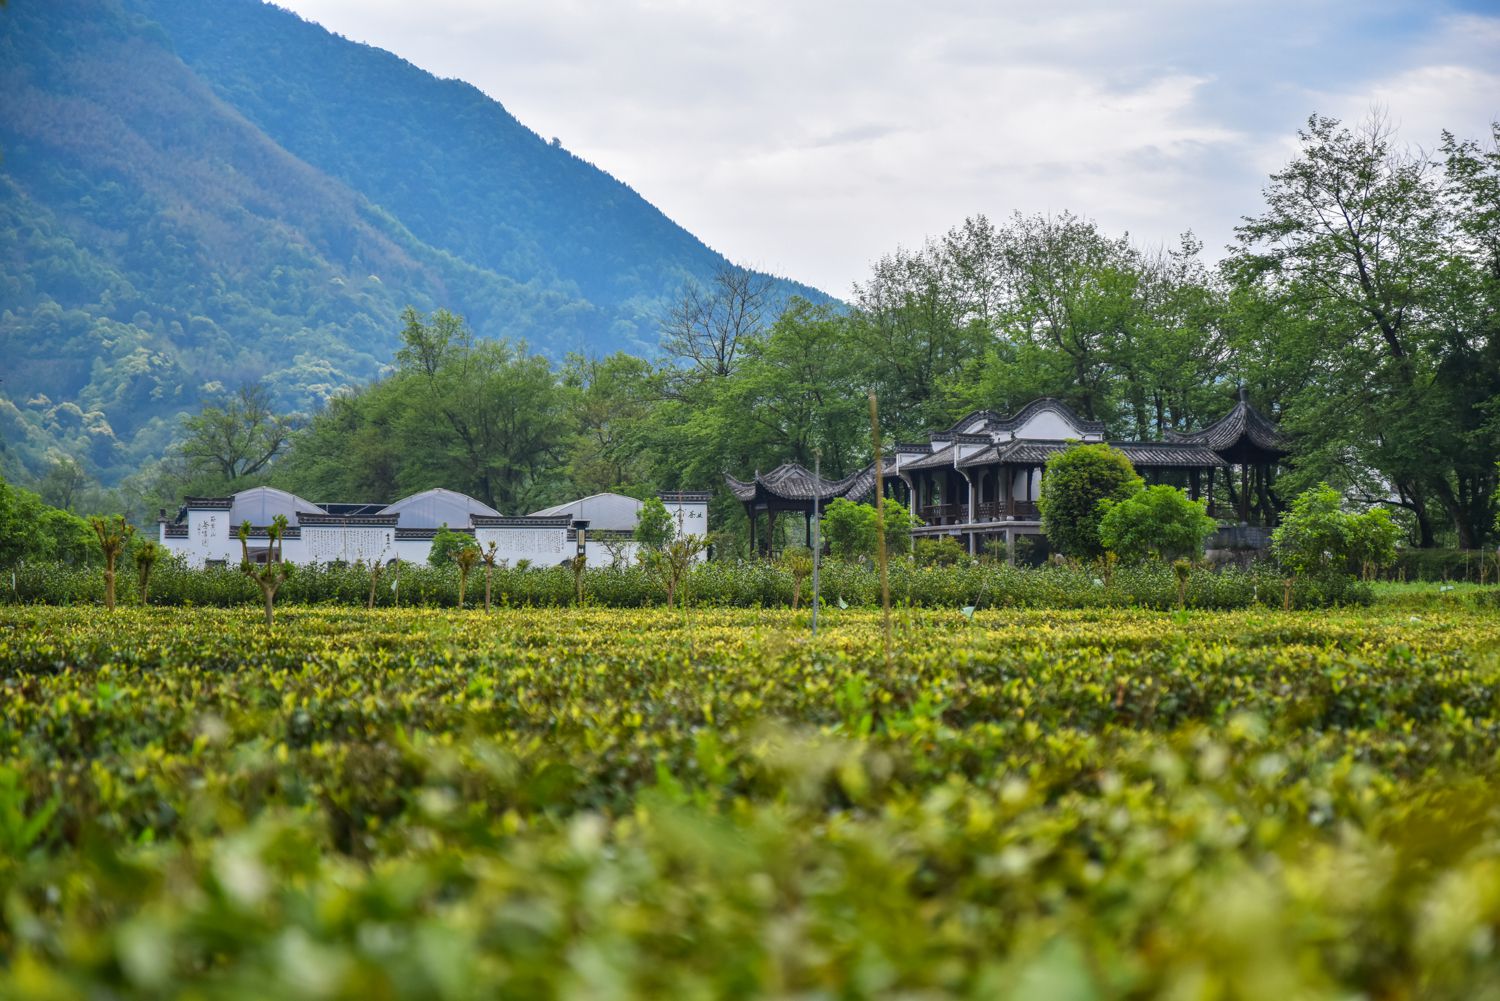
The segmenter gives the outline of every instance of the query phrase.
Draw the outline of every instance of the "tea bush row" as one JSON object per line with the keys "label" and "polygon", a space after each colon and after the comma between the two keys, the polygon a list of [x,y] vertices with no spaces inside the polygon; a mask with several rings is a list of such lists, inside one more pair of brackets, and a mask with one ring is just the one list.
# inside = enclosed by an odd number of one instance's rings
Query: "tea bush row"
{"label": "tea bush row", "polygon": [[[1039,608],[1141,607],[1162,610],[1178,607],[1178,581],[1171,568],[1160,563],[1118,568],[1108,575],[1093,568],[1051,565],[1035,568],[990,564],[920,568],[902,560],[890,568],[892,602],[920,607]],[[763,562],[711,562],[697,565],[689,575],[685,593],[690,604],[720,607],[781,607],[793,604],[793,576],[781,565]],[[257,586],[235,568],[189,569],[176,561],[159,565],[150,583],[150,604],[228,607],[262,601]],[[1193,569],[1182,597],[1190,608],[1225,609],[1283,605],[1283,580],[1270,566],[1261,564],[1249,568]],[[103,584],[99,572],[54,564],[17,567],[13,582],[0,582],[6,601],[60,605],[102,602]],[[452,608],[459,602],[457,568],[404,564],[396,571],[384,572],[374,592],[378,607],[420,606]],[[277,595],[281,602],[365,605],[370,591],[369,570],[353,564],[299,567]],[[515,606],[550,607],[575,604],[574,578],[565,567],[495,569],[492,584],[495,603]],[[666,602],[665,586],[639,566],[590,569],[585,575],[586,603],[617,608],[649,607]],[[829,561],[821,573],[820,592],[825,604],[878,605],[881,601],[877,571],[863,564]],[[1300,608],[1369,603],[1370,587],[1346,578],[1297,580],[1293,587],[1292,606]],[[484,578],[482,569],[470,575],[465,604],[483,604]],[[810,601],[811,581],[802,581],[800,602]],[[122,585],[122,600],[140,600]]]}

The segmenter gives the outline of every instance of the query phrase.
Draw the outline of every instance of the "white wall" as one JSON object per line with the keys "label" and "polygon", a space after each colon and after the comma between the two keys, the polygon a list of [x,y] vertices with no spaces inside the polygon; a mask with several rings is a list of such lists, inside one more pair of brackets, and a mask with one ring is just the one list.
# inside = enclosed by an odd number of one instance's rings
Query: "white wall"
{"label": "white wall", "polygon": [[1083,437],[1083,433],[1057,413],[1050,410],[1043,410],[1033,416],[1014,432],[1015,437],[1025,439],[1061,440]]}
{"label": "white wall", "polygon": [[706,501],[683,501],[673,500],[664,502],[668,512],[673,516],[679,534],[703,537],[708,533],[708,505]]}
{"label": "white wall", "polygon": [[487,549],[491,541],[497,544],[496,560],[506,560],[513,568],[518,560],[527,559],[536,567],[554,566],[576,555],[576,544],[568,541],[566,527],[518,527],[476,528],[476,540],[482,549]]}

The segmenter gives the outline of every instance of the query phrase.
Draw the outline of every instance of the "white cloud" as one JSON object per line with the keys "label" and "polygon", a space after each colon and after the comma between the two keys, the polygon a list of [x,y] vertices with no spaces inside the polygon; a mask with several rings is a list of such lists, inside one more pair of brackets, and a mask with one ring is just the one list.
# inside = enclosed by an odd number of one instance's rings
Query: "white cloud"
{"label": "white cloud", "polygon": [[1431,146],[1444,125],[1474,136],[1499,112],[1500,17],[1428,15],[1416,0],[1343,0],[1311,7],[1288,0],[1236,5],[1160,0],[1126,6],[1105,0],[1068,5],[937,0],[921,6],[886,0],[769,0],[753,5],[715,0],[523,0],[498,4],[475,0],[281,0],[296,11],[353,38],[388,48],[433,72],[470,81],[504,104],[525,123],[623,179],[684,226],[732,258],[784,273],[842,295],[882,253],[942,232],[969,214],[1073,210],[1154,243],[1194,228],[1214,251],[1228,240],[1238,216],[1256,210],[1265,176],[1294,153],[1294,130],[1312,111],[1358,117],[1374,103],[1387,106],[1409,140]]}

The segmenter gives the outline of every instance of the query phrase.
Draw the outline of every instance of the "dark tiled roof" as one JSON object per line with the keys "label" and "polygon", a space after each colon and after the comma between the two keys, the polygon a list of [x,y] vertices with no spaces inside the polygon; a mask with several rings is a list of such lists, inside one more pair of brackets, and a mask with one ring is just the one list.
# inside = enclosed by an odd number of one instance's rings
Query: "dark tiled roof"
{"label": "dark tiled roof", "polygon": [[953,467],[957,445],[949,445],[941,449],[919,459],[904,463],[901,468],[905,470],[917,470]]}
{"label": "dark tiled roof", "polygon": [[[1110,446],[1123,452],[1137,466],[1160,467],[1208,468],[1223,465],[1223,460],[1212,450],[1197,445],[1150,442],[1110,442]],[[959,461],[960,469],[1004,463],[1021,464],[1042,464],[1053,455],[1072,447],[1079,442],[1061,442],[1046,440],[1020,439],[995,445]]]}
{"label": "dark tiled roof", "polygon": [[1164,467],[1211,468],[1223,465],[1223,459],[1213,450],[1201,445],[1167,442],[1123,442],[1110,444],[1125,454],[1136,467]]}
{"label": "dark tiled roof", "polygon": [[504,516],[472,515],[471,519],[472,527],[478,528],[571,528],[574,520],[571,514],[557,515]]}
{"label": "dark tiled roof", "polygon": [[[308,527],[348,526],[363,527],[395,526],[398,522],[398,516],[394,515],[383,516],[375,515],[348,515],[330,514],[324,515],[300,514],[297,519],[300,525]],[[359,507],[367,507],[370,505],[359,505]]]}
{"label": "dark tiled roof", "polygon": [[1014,431],[1039,413],[1049,410],[1059,414],[1081,432],[1103,434],[1105,427],[1104,422],[1084,419],[1062,401],[1049,397],[1032,401],[1011,416],[1002,416],[992,410],[984,409],[968,414],[937,435],[947,438],[961,433],[977,421],[982,421],[985,432]]}
{"label": "dark tiled roof", "polygon": [[[743,502],[749,502],[763,494],[782,501],[795,502],[810,501],[815,497],[821,501],[842,497],[855,497],[872,491],[874,478],[872,465],[838,480],[831,480],[819,476],[797,463],[785,463],[767,474],[758,474],[753,481],[742,481],[726,473],[725,480],[736,497]],[[886,462],[888,468],[893,460],[887,457]]]}
{"label": "dark tiled roof", "polygon": [[1242,389],[1237,404],[1227,415],[1207,427],[1195,432],[1166,432],[1166,438],[1171,442],[1205,446],[1229,461],[1253,461],[1257,459],[1281,457],[1289,453],[1290,447],[1287,439],[1272,422],[1249,403],[1247,393]]}
{"label": "dark tiled roof", "polygon": [[1075,441],[1050,441],[1021,439],[997,446],[998,452],[997,458],[993,461],[1016,464],[1042,465],[1053,455],[1063,452],[1079,443]]}

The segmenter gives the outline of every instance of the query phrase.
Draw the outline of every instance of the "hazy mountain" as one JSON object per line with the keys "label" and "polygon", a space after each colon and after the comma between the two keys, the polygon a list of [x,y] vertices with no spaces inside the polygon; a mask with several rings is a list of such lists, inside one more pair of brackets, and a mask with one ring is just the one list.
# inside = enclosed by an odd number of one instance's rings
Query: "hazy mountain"
{"label": "hazy mountain", "polygon": [[[339,387],[376,376],[394,352],[403,305],[460,311],[480,334],[521,338],[555,356],[571,350],[653,352],[660,310],[689,276],[707,276],[722,258],[617,180],[528,130],[497,103],[465,83],[437,79],[391,54],[349,41],[257,0],[11,0],[0,21],[0,468],[40,470],[50,449],[72,453],[109,481],[158,456],[176,431],[178,417],[220,386],[267,378],[286,408],[306,408]],[[782,281],[779,292],[825,298],[813,289]]]}

